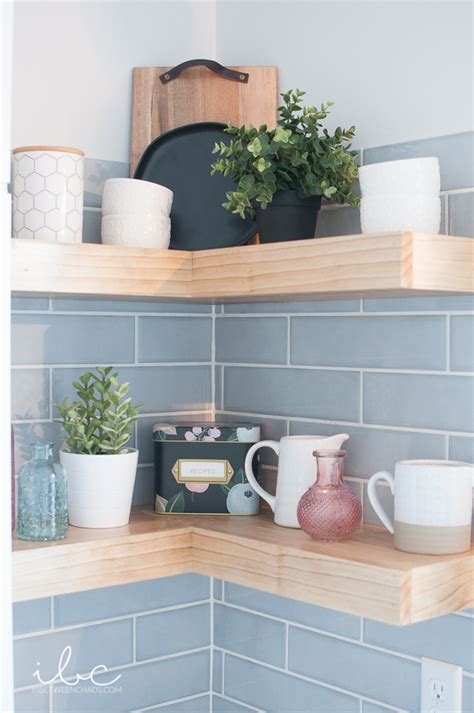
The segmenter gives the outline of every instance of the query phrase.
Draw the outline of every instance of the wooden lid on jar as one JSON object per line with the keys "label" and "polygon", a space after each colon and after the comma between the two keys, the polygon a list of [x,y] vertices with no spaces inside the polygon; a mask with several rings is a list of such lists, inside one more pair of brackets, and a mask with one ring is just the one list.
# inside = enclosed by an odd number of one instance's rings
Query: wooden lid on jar
{"label": "wooden lid on jar", "polygon": [[79,155],[84,156],[84,151],[76,148],[56,146],[37,145],[39,146],[28,146],[18,147],[13,150],[13,154],[24,152],[35,152],[39,151],[46,152],[54,152],[71,153]]}

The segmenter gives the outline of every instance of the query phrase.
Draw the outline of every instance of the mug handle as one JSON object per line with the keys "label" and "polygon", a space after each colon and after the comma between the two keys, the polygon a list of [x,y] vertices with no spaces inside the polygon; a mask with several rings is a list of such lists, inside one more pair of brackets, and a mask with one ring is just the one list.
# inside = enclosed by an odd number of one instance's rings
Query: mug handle
{"label": "mug handle", "polygon": [[259,484],[256,479],[252,469],[252,463],[254,455],[259,448],[266,447],[270,447],[279,457],[280,449],[280,445],[278,441],[264,440],[255,444],[248,450],[245,461],[245,471],[247,479],[250,484],[259,496],[269,504],[273,512],[275,512],[276,497],[272,495]]}
{"label": "mug handle", "polygon": [[378,517],[391,534],[394,534],[394,528],[393,524],[380,503],[376,490],[376,485],[378,481],[385,480],[389,485],[392,495],[394,495],[395,489],[395,484],[393,476],[388,471],[380,471],[371,476],[368,483],[367,493],[369,501]]}

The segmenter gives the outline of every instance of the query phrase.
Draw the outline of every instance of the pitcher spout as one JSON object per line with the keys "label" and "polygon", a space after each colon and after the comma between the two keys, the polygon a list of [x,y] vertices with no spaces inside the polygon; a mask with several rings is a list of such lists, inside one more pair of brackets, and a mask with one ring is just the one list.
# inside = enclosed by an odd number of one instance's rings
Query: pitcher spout
{"label": "pitcher spout", "polygon": [[347,434],[343,433],[341,434],[337,434],[324,438],[323,447],[324,450],[340,450],[344,442],[348,440],[351,437]]}

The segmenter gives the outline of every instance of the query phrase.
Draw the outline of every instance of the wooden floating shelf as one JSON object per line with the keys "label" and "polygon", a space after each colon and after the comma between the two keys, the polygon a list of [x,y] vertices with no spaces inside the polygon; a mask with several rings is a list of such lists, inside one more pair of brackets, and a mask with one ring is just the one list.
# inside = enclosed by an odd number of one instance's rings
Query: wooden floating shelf
{"label": "wooden floating shelf", "polygon": [[474,292],[474,240],[466,238],[405,232],[379,235],[356,235],[191,252],[134,248],[89,244],[64,244],[17,240],[12,242],[12,289],[15,294],[47,294],[51,296],[70,295],[87,297],[148,298],[170,301],[219,302],[281,301],[319,299],[341,299],[351,297],[378,297],[463,294]]}
{"label": "wooden floating shelf", "polygon": [[67,540],[49,543],[14,542],[13,565],[13,593],[15,601],[62,594],[192,572],[198,573],[395,625],[406,625],[474,606],[474,548],[464,554],[437,556],[406,554],[393,549],[391,536],[381,528],[366,526],[357,531],[351,540],[338,543],[319,543],[311,541],[303,531],[275,526],[269,515],[250,517],[188,516],[158,516],[144,510],[135,510],[128,526],[106,530],[70,528]]}

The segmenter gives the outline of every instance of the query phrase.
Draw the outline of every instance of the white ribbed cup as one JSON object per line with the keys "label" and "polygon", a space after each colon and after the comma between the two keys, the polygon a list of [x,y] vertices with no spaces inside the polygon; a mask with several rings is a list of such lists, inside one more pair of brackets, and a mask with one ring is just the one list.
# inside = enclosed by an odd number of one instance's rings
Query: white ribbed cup
{"label": "white ribbed cup", "polygon": [[173,199],[173,192],[164,186],[155,183],[137,179],[123,178],[113,178],[106,181],[104,187],[102,203],[102,212],[104,216],[117,215],[132,215],[143,216],[148,214],[169,217]]}

